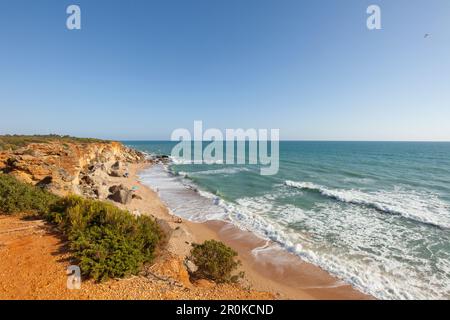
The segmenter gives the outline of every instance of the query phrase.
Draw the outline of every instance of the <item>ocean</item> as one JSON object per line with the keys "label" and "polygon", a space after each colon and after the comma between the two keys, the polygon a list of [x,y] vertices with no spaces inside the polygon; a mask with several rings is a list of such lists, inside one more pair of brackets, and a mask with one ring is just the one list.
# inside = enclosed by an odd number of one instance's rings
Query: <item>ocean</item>
{"label": "ocean", "polygon": [[[141,181],[156,190],[174,214],[193,221],[220,220],[228,221],[245,230],[249,230],[309,262],[318,266],[366,293],[381,299],[450,299],[450,143],[414,142],[331,142],[281,141],[280,146],[280,170],[275,176],[261,176],[257,165],[187,164],[175,158],[169,165],[155,165],[140,174]],[[175,142],[137,141],[125,141],[126,145],[151,154],[170,154]]]}

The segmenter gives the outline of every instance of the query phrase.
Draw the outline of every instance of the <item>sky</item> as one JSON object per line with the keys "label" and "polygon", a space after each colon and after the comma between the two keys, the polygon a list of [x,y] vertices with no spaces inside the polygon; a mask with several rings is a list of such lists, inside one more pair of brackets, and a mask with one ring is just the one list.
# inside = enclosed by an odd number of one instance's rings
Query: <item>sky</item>
{"label": "sky", "polygon": [[[450,1],[444,0],[146,0],[139,1],[73,0],[0,0],[0,134],[67,134],[76,136],[126,140],[169,140],[172,131],[178,128],[188,128],[192,133],[194,120],[202,120],[205,128],[280,129],[280,138],[288,140],[450,140]],[[81,7],[81,30],[68,30],[66,26],[66,9],[71,3]],[[376,3],[381,9],[382,30],[368,30],[366,7]]]}

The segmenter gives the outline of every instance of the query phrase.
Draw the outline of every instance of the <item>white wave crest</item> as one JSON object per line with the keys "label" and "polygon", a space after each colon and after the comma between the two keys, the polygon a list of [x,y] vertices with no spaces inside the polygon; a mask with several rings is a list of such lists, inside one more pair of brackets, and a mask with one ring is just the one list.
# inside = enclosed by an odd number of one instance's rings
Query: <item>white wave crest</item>
{"label": "white wave crest", "polygon": [[[173,163],[177,165],[188,164],[192,164],[194,163],[193,160],[180,157],[169,156],[169,158],[171,161]],[[222,164],[225,162],[222,160],[202,160],[202,164]]]}
{"label": "white wave crest", "polygon": [[188,172],[182,172],[184,176],[188,176],[207,175],[220,175],[218,174],[226,175],[237,174],[237,173],[249,171],[249,169],[244,167],[232,167],[230,168],[225,168],[209,170],[198,171]]}
{"label": "white wave crest", "polygon": [[[162,166],[153,166],[140,174],[143,182],[151,186],[157,187],[163,200],[172,209],[173,213],[192,221],[222,220],[231,222],[241,229],[250,231],[274,244],[299,256],[304,260],[319,266],[363,291],[381,299],[448,299],[450,295],[450,259],[447,251],[443,250],[436,253],[433,259],[423,255],[423,249],[446,243],[445,230],[437,230],[429,234],[427,225],[416,224],[411,228],[404,225],[403,221],[392,215],[381,215],[364,202],[395,205],[396,200],[404,206],[417,206],[416,202],[427,208],[435,201],[435,205],[443,211],[442,201],[419,194],[411,198],[411,193],[401,190],[396,190],[401,196],[393,196],[387,193],[371,194],[353,190],[334,190],[308,182],[285,182],[290,188],[278,185],[265,195],[237,199],[233,202],[228,202],[214,194],[200,189],[194,184],[186,185],[186,180],[179,176],[169,175]],[[310,189],[343,202],[362,204],[343,207],[339,202],[327,202],[317,204],[314,209],[304,209],[282,201],[286,196],[295,197],[302,193],[299,189]],[[269,254],[277,246],[264,246],[252,252],[256,257],[260,254]],[[409,208],[400,207],[403,211]]]}
{"label": "white wave crest", "polygon": [[379,191],[371,193],[353,189],[346,190],[342,189],[332,189],[309,182],[298,182],[289,180],[284,183],[291,187],[315,191],[325,196],[342,202],[370,207],[382,212],[390,214],[399,215],[415,221],[436,226],[441,228],[450,229],[450,216],[449,205],[444,202],[435,194],[425,193],[414,191],[408,191],[401,188],[396,188],[392,191]]}

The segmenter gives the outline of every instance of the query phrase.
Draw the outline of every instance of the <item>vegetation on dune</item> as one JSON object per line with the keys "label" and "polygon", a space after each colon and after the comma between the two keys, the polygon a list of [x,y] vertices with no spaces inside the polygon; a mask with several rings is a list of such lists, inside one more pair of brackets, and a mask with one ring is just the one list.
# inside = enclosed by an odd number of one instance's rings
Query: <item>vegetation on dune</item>
{"label": "vegetation on dune", "polygon": [[22,147],[32,143],[47,143],[57,141],[64,143],[72,142],[77,143],[85,143],[104,142],[108,142],[105,140],[90,138],[81,138],[73,137],[66,135],[59,135],[51,134],[49,135],[0,135],[0,151],[5,150],[15,150]]}
{"label": "vegetation on dune", "polygon": [[81,198],[76,196],[61,198],[37,187],[20,182],[10,175],[0,174],[0,211],[5,214],[24,213],[37,214],[56,224],[69,241],[70,247],[84,275],[91,277],[98,281],[102,281],[109,278],[120,277],[138,273],[144,263],[152,261],[157,248],[164,236],[154,219],[148,216],[135,217],[130,212],[120,209],[109,203]]}
{"label": "vegetation on dune", "polygon": [[198,267],[197,271],[192,275],[195,277],[208,279],[219,283],[228,282],[234,282],[243,277],[243,272],[233,275],[233,272],[241,265],[240,261],[235,259],[238,254],[233,249],[218,241],[214,240],[208,240],[201,244],[193,244],[193,248],[191,252],[190,260]]}

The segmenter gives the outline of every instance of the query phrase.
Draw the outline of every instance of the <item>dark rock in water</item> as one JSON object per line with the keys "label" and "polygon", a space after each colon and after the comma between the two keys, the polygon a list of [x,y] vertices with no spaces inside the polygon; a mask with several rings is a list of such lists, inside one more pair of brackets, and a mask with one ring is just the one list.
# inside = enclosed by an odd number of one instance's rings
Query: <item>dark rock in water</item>
{"label": "dark rock in water", "polygon": [[117,185],[119,186],[113,186],[108,190],[112,193],[108,196],[108,199],[124,204],[128,204],[131,202],[132,198],[132,191],[130,190],[126,187],[122,185]]}
{"label": "dark rock in water", "polygon": [[165,164],[169,163],[170,159],[168,155],[157,155],[153,157],[153,160],[158,163],[158,162],[161,163]]}

